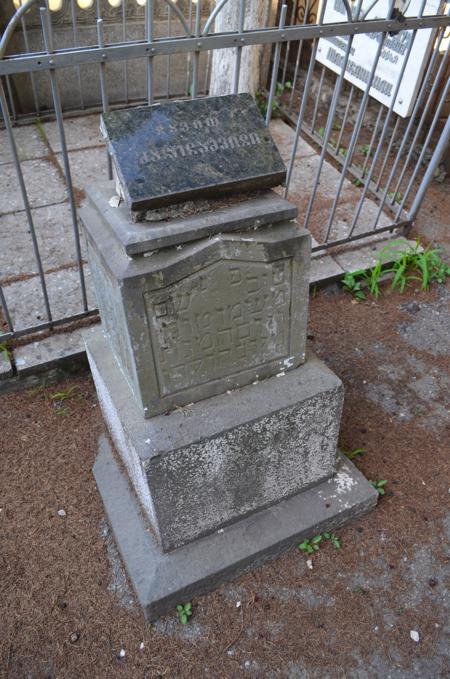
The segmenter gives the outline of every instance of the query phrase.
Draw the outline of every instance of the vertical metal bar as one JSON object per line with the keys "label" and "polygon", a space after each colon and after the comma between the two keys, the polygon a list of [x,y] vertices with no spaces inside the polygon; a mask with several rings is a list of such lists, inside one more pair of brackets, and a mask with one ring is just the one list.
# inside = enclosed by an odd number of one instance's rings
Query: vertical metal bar
{"label": "vertical metal bar", "polygon": [[[351,51],[354,36],[347,36],[347,44],[343,62],[341,66],[339,75],[336,82],[324,132],[322,147],[316,174],[315,181],[311,190],[304,221],[305,228],[307,227],[319,184],[320,176],[327,151],[328,145],[332,130],[336,109],[344,80],[346,70]],[[362,0],[358,0],[356,11],[356,19],[359,18],[362,2]]]}
{"label": "vertical metal bar", "polygon": [[[189,51],[187,55],[186,72],[186,94],[189,95],[189,89],[191,74],[191,65],[192,55]],[[192,35],[193,16],[192,9],[192,4],[193,4],[192,0],[189,0],[189,34]]]}
{"label": "vertical metal bar", "polygon": [[[106,65],[103,59],[100,63],[100,83],[103,113],[106,113],[109,109],[109,99],[107,91],[106,78]],[[105,44],[104,38],[103,19],[97,19],[97,34],[99,47],[103,48]],[[111,181],[113,177],[111,157],[107,149],[106,151],[107,159],[108,177]]]}
{"label": "vertical metal bar", "polygon": [[379,126],[383,110],[385,108],[383,104],[380,104],[373,132],[370,140],[369,145],[362,169],[362,175],[363,179],[369,161],[372,153],[373,145],[374,145]]}
{"label": "vertical metal bar", "polygon": [[[145,7],[146,40],[149,45],[150,52],[152,51],[153,35],[153,0],[147,0]],[[147,101],[148,105],[152,105],[154,102],[154,95],[153,91],[154,87],[153,68],[153,56],[149,56],[147,59],[146,71],[147,77]]]}
{"label": "vertical metal bar", "polygon": [[[71,5],[72,27],[73,39],[74,47],[79,47],[78,42],[78,35],[76,13],[76,7],[75,0],[70,0]],[[78,82],[78,86],[80,98],[80,104],[82,109],[85,109],[83,92],[80,66],[78,64],[77,68]]]}
{"label": "vertical metal bar", "polygon": [[345,109],[343,118],[340,129],[335,151],[335,156],[338,156],[344,131],[346,126],[347,121],[349,112],[353,97],[354,87],[352,84],[350,90],[347,100],[346,108]]}
{"label": "vertical metal bar", "polygon": [[4,88],[0,78],[0,106],[7,135],[14,162],[25,211],[32,240],[34,253],[36,260],[46,313],[48,321],[52,322],[52,317],[45,278],[38,244],[30,205],[17,149],[12,129]]}
{"label": "vertical metal bar", "polygon": [[315,98],[315,103],[314,107],[312,120],[311,125],[311,132],[314,132],[315,125],[318,112],[318,108],[321,100],[321,95],[325,73],[325,67],[322,67],[321,74],[319,82],[319,88]]}
{"label": "vertical metal bar", "polygon": [[10,314],[8,308],[1,284],[0,285],[0,304],[2,308],[4,317],[8,327],[9,332],[14,332],[14,328]]}
{"label": "vertical metal bar", "polygon": [[[265,122],[267,127],[269,125],[271,118],[273,105],[276,89],[278,73],[282,42],[276,42],[275,47],[273,65],[271,82],[268,99],[266,117]],[[284,29],[287,9],[287,5],[283,4],[281,8],[279,24],[280,29]]]}
{"label": "vertical metal bar", "polygon": [[7,87],[8,95],[9,102],[12,116],[15,123],[17,122],[17,114],[14,102],[14,99],[11,86],[10,77],[11,76],[7,75],[5,77]]}
{"label": "vertical metal bar", "polygon": [[388,147],[386,151],[377,182],[376,181],[375,191],[379,191],[385,169],[391,152],[393,144],[397,135],[399,125],[401,120],[400,116],[397,116],[396,123],[395,121],[394,127],[389,139]]}
{"label": "vertical metal bar", "polygon": [[[415,181],[420,168],[433,135],[442,110],[446,100],[447,95],[450,89],[450,79],[447,80],[443,90],[430,127],[414,170],[412,174],[401,203],[397,212],[396,219],[400,217],[406,201]],[[437,165],[445,149],[445,143],[442,147],[443,143],[448,141],[448,120],[435,150],[439,150],[440,155],[433,155],[432,160]],[[411,207],[411,213],[416,214],[424,195],[424,188],[420,194],[420,199],[414,207],[414,212]],[[428,185],[433,175],[430,176],[427,169],[424,178]]]}
{"label": "vertical metal bar", "polygon": [[447,120],[431,159],[426,170],[425,174],[417,191],[410,209],[408,213],[408,220],[414,221],[416,217],[425,196],[428,187],[434,176],[434,174],[440,163],[443,155],[450,143],[450,116],[448,116]]}
{"label": "vertical metal bar", "polygon": [[[303,122],[312,78],[313,74],[318,44],[318,40],[316,37],[313,42],[313,47],[311,52],[309,65],[304,87],[304,89],[297,121],[294,140],[289,164],[287,174],[285,194],[284,193],[285,198],[287,197],[298,145],[298,141]],[[326,5],[326,1],[323,1],[320,6],[321,7],[318,21],[318,25],[322,27]]]}
{"label": "vertical metal bar", "polygon": [[[234,76],[233,91],[234,95],[238,93],[240,72],[242,51],[242,47],[243,46],[239,45],[236,50],[236,55]],[[245,11],[245,0],[240,0],[239,9],[239,14],[238,29],[239,33],[243,33],[244,29]]]}
{"label": "vertical metal bar", "polygon": [[[303,40],[300,40],[298,47],[294,73],[290,97],[288,111],[292,112],[294,94],[296,86],[300,64],[303,45]],[[306,0],[304,17],[303,21],[303,25],[306,25],[309,8],[309,0]],[[325,4],[325,1],[321,4]],[[299,1],[297,0],[297,5]]]}
{"label": "vertical metal bar", "polygon": [[209,90],[209,84],[211,68],[212,59],[212,55],[213,51],[209,49],[208,53],[206,66],[205,71],[204,93],[207,94]]}
{"label": "vertical metal bar", "polygon": [[[171,66],[171,56],[172,55],[168,54],[166,64],[167,62],[166,85],[166,98],[169,98],[170,96]],[[168,6],[167,26],[168,32],[168,38],[172,37],[171,36],[171,9],[169,5]]]}
{"label": "vertical metal bar", "polygon": [[[286,80],[286,76],[288,63],[291,41],[288,41],[286,44],[285,54],[284,59],[282,77],[282,83],[284,87]],[[295,14],[296,4],[293,0],[292,4],[292,8],[290,20],[290,24],[288,25],[293,25]]]}
{"label": "vertical metal bar", "polygon": [[[395,87],[377,147],[368,173],[367,180],[361,192],[360,198],[352,220],[349,236],[353,234],[355,228],[372,178],[372,176],[380,155],[393,110],[403,78],[409,59],[417,32],[416,28],[412,33],[411,40],[406,53]],[[427,0],[422,0],[420,10],[418,16],[421,17]]]}
{"label": "vertical metal bar", "polygon": [[[328,242],[335,214],[350,163],[353,156],[365,113],[370,91],[376,72],[379,60],[384,44],[386,36],[386,32],[384,32],[378,46],[367,84],[362,98],[350,141],[341,172],[339,183],[330,213],[328,221],[326,234],[324,242]],[[394,0],[390,0],[388,11],[390,16],[393,6]]]}
{"label": "vertical metal bar", "polygon": [[[198,49],[194,53],[193,61],[192,84],[191,98],[194,99],[197,97],[198,91],[198,84],[199,62],[200,53]],[[195,26],[195,37],[200,37],[201,29],[201,0],[198,0],[196,9]]]}
{"label": "vertical metal bar", "polygon": [[[402,183],[413,153],[414,153],[418,140],[422,132],[423,127],[427,119],[429,110],[442,76],[446,67],[448,62],[450,42],[447,45],[445,54],[441,61],[439,68],[430,91],[425,105],[422,111],[420,120],[412,141],[409,147],[408,153],[402,169],[399,175],[393,194],[394,198],[395,198]],[[393,199],[391,204],[395,203]]]}
{"label": "vertical metal bar", "polygon": [[[124,89],[124,100],[127,105],[129,100],[128,77],[128,60],[125,59],[123,65]],[[127,41],[127,37],[126,14],[126,0],[122,0],[122,39],[125,44]]]}
{"label": "vertical metal bar", "polygon": [[[61,147],[64,169],[68,191],[74,237],[83,305],[84,310],[87,311],[88,307],[83,265],[81,256],[80,237],[78,227],[76,207],[73,188],[70,166],[66,141],[63,120],[62,110],[58,86],[54,69],[50,68],[49,73],[53,100],[58,128],[60,136]],[[48,55],[52,54],[53,50],[51,25],[47,8],[41,7],[40,12],[45,48]]]}
{"label": "vertical metal bar", "polygon": [[[30,78],[33,97],[35,107],[36,115],[39,116],[40,112],[40,108],[37,88],[36,85],[35,74],[30,71]],[[25,15],[21,19],[21,24],[24,41],[25,49],[28,54],[30,50],[28,39],[28,35],[26,26]]]}

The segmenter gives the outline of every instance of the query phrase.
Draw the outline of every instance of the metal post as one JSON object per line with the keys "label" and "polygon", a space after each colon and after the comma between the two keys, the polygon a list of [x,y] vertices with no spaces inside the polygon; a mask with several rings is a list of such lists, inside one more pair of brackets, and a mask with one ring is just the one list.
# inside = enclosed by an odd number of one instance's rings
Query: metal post
{"label": "metal post", "polygon": [[[282,42],[276,42],[275,47],[273,65],[271,82],[267,104],[267,109],[265,122],[267,127],[269,125],[271,118],[273,105],[276,89]],[[280,29],[284,28],[287,9],[287,5],[283,4],[281,8],[279,23],[279,27]]]}

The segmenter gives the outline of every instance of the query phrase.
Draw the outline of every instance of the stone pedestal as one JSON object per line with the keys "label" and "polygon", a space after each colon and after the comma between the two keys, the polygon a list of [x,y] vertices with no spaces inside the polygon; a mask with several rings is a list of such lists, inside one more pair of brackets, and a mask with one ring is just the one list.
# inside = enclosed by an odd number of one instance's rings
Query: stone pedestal
{"label": "stone pedestal", "polygon": [[134,223],[125,209],[110,207],[111,184],[88,190],[88,204],[79,212],[87,234],[89,259],[103,325],[86,333],[87,352],[103,413],[123,468],[119,466],[104,440],[94,472],[116,540],[145,613],[151,620],[176,604],[280,553],[296,540],[336,526],[376,504],[377,493],[353,466],[336,455],[343,396],[342,382],[312,354],[306,354],[310,235],[294,222],[295,208],[271,192],[196,215],[175,218],[166,223]]}

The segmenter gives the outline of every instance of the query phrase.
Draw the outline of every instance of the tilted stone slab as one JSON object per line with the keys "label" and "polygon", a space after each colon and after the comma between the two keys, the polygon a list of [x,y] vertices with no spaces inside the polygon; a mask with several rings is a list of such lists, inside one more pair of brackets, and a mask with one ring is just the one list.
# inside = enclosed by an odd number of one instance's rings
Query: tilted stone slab
{"label": "tilted stone slab", "polygon": [[174,609],[178,604],[204,594],[245,572],[279,556],[305,539],[327,530],[335,530],[351,519],[355,519],[375,507],[378,497],[377,492],[350,461],[339,455],[336,472],[331,478],[286,500],[243,519],[224,529],[168,553],[162,552],[140,511],[139,505],[106,440],[102,438],[94,469],[94,474],[114,536],[139,602],[148,620],[152,621]]}
{"label": "tilted stone slab", "polygon": [[230,393],[216,396],[171,413],[146,420],[140,414],[101,330],[95,329],[86,333],[87,353],[104,417],[143,508],[164,550],[168,551],[213,531],[244,516],[292,495],[331,476],[335,470],[337,444],[343,397],[342,382],[312,354],[304,365],[279,377],[273,377]]}
{"label": "tilted stone slab", "polygon": [[229,233],[158,251],[151,256],[129,257],[110,235],[110,230],[92,207],[84,207],[79,213],[88,234],[88,256],[102,322],[118,362],[144,415],[148,417],[239,387],[300,365],[305,358],[310,252],[310,234],[292,221],[249,231]]}
{"label": "tilted stone slab", "polygon": [[122,193],[129,208],[135,210],[164,206],[198,197],[217,196],[228,192],[268,188],[278,185],[286,178],[286,168],[262,116],[250,94],[234,94],[225,96],[171,102],[103,113],[101,126],[118,175]]}

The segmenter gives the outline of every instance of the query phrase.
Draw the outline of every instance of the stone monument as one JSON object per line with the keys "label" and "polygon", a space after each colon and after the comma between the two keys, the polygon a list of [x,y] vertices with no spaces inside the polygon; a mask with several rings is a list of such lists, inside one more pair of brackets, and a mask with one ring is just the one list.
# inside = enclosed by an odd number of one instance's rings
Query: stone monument
{"label": "stone monument", "polygon": [[86,334],[87,352],[100,403],[118,457],[104,438],[93,470],[114,535],[142,607],[150,619],[285,550],[297,540],[337,526],[375,505],[378,494],[354,467],[336,452],[344,390],[339,379],[306,348],[310,235],[294,221],[298,210],[271,190],[285,178],[284,164],[252,98],[245,94],[169,103],[103,114],[102,126],[113,160],[120,203],[112,182],[87,187],[88,203],[79,213],[87,236],[89,260],[103,326]]}

